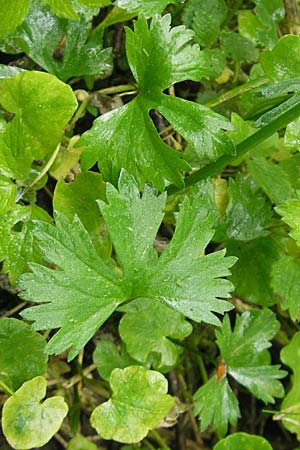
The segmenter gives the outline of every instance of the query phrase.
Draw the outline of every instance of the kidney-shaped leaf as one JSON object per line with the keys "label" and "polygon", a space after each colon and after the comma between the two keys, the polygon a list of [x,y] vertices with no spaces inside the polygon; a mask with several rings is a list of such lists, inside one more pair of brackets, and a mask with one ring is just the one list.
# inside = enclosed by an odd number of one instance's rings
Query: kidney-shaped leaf
{"label": "kidney-shaped leaf", "polygon": [[252,449],[259,450],[272,450],[271,445],[262,437],[241,432],[237,432],[239,433],[235,433],[220,441],[215,445],[213,450],[248,450]]}
{"label": "kidney-shaped leaf", "polygon": [[155,428],[161,421],[173,406],[173,398],[167,394],[168,385],[166,380],[163,375],[158,372],[148,370],[140,366],[130,366],[124,369],[115,369],[112,373],[110,379],[110,383],[113,394],[110,400],[98,406],[93,412],[91,418],[91,424],[103,439],[112,439],[119,442],[128,443],[134,443],[138,442],[146,436],[149,430]]}
{"label": "kidney-shaped leaf", "polygon": [[23,72],[12,77],[3,79],[0,85],[0,103],[5,110],[15,115],[12,121],[3,124],[0,129],[0,170],[3,174],[19,179],[26,177],[33,160],[42,159],[48,152],[52,152],[60,141],[63,133],[64,128],[72,116],[77,106],[77,102],[71,88],[53,76],[47,73],[31,71],[32,72]]}
{"label": "kidney-shaped leaf", "polygon": [[41,403],[46,394],[47,383],[45,378],[39,376],[29,381],[25,382],[17,392],[11,397],[6,402],[3,409],[2,424],[3,431],[6,438],[10,445],[15,449],[20,449],[24,450],[45,445],[59,429],[68,411],[68,407],[63,398],[58,396],[50,398]]}

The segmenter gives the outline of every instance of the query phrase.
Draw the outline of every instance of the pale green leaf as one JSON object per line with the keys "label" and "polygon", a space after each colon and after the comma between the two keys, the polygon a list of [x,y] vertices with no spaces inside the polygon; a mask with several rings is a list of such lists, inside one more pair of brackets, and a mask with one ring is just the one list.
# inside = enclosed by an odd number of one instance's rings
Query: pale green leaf
{"label": "pale green leaf", "polygon": [[[33,160],[38,159],[43,159],[48,152],[52,152],[60,141],[65,127],[72,116],[77,106],[77,102],[71,88],[60,81],[54,76],[41,72],[32,71],[19,73],[11,78],[3,79],[0,84],[0,102],[3,108],[14,115],[14,119],[0,127],[0,172],[18,179],[26,178]],[[49,134],[49,125],[52,129]]]}
{"label": "pale green leaf", "polygon": [[242,432],[237,432],[219,441],[213,448],[213,450],[248,450],[252,449],[259,450],[272,450],[271,446],[266,439],[260,436],[252,435]]}
{"label": "pale green leaf", "polygon": [[134,443],[138,442],[146,436],[149,430],[154,428],[159,424],[169,411],[173,405],[173,398],[167,394],[168,386],[167,380],[159,373],[154,371],[150,371],[140,366],[131,366],[124,369],[115,369],[112,373],[110,379],[110,384],[112,392],[112,396],[109,401],[98,406],[93,412],[91,416],[91,423],[101,437],[105,439],[113,439],[116,441],[126,443]]}
{"label": "pale green leaf", "polygon": [[0,38],[1,38],[8,34],[14,31],[17,27],[17,26],[21,24],[28,10],[30,0],[10,0],[8,3],[7,0],[0,0]]}
{"label": "pale green leaf", "polygon": [[25,382],[38,375],[42,375],[46,372],[48,356],[44,353],[46,342],[40,334],[31,330],[30,326],[19,320],[12,318],[0,318],[0,345],[1,349],[0,356],[0,377],[12,390],[16,390]]}
{"label": "pale green leaf", "polygon": [[143,299],[144,309],[136,312],[129,312],[124,315],[119,324],[119,332],[129,354],[138,361],[145,363],[152,352],[159,353],[159,363],[154,369],[158,369],[164,366],[174,366],[181,351],[181,348],[169,339],[181,340],[188,336],[192,331],[192,327],[181,314],[160,303]]}
{"label": "pale green leaf", "polygon": [[45,445],[55,434],[59,429],[68,411],[68,407],[63,398],[59,396],[49,398],[42,402],[46,394],[47,382],[45,378],[39,376],[29,381],[25,382],[18,391],[7,400],[4,405],[2,415],[2,426],[4,435],[11,446],[15,449],[25,450]]}
{"label": "pale green leaf", "polygon": [[43,0],[43,2],[49,5],[54,14],[64,18],[69,18],[73,20],[78,20],[78,16],[75,9],[74,8],[72,2],[72,0]]}
{"label": "pale green leaf", "polygon": [[300,259],[295,259],[289,256],[285,256],[277,261],[272,268],[272,286],[276,295],[278,295],[280,299],[282,308],[289,311],[292,321],[300,321],[300,305],[299,301],[300,295]]}
{"label": "pale green leaf", "polygon": [[7,178],[0,175],[0,214],[3,214],[10,210],[15,204],[17,191],[17,185]]}

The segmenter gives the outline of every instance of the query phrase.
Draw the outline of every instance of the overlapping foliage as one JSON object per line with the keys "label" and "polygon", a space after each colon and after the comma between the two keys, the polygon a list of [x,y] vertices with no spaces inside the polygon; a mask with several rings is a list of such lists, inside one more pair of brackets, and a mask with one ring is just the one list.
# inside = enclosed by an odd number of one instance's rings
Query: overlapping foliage
{"label": "overlapping foliage", "polygon": [[[30,449],[58,443],[69,450],[109,449],[111,440],[118,449],[198,448],[263,450],[295,448],[300,435],[299,355],[300,281],[300,80],[298,20],[291,1],[273,0],[238,1],[208,0],[29,0],[0,2],[0,69],[0,256],[1,266],[0,377],[3,441],[0,448]],[[283,425],[270,435],[262,409]]]}

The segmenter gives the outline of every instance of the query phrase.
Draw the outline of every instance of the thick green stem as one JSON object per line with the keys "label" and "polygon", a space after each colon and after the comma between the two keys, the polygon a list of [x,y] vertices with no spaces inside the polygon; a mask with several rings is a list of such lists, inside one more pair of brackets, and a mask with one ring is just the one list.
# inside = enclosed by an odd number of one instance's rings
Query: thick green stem
{"label": "thick green stem", "polygon": [[[207,179],[209,177],[213,177],[221,174],[224,168],[235,160],[240,158],[249,151],[254,148],[279,130],[286,127],[289,123],[296,119],[300,116],[300,101],[276,118],[270,123],[264,126],[256,132],[240,143],[236,147],[236,155],[225,155],[220,158],[214,163],[208,165],[203,168],[198,170],[185,178],[185,183],[186,187],[192,186],[200,181]],[[167,188],[169,194],[175,193],[179,189],[172,185]]]}

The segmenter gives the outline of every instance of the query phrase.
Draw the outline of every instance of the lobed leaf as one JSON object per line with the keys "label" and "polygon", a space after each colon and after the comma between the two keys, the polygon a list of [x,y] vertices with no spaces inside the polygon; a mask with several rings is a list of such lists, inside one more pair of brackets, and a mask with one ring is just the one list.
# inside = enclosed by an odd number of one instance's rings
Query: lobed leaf
{"label": "lobed leaf", "polygon": [[20,449],[24,450],[43,446],[52,438],[59,429],[68,411],[68,407],[63,398],[59,396],[49,398],[43,402],[40,401],[45,397],[46,393],[47,382],[45,378],[38,376],[29,381],[25,382],[4,404],[2,416],[2,426],[4,435],[11,446],[16,450]]}
{"label": "lobed leaf", "polygon": [[100,202],[100,208],[115,249],[118,267],[111,261],[106,262],[97,253],[86,230],[77,217],[71,223],[61,214],[56,214],[56,226],[37,221],[34,226],[34,234],[40,249],[47,261],[60,270],[50,269],[37,264],[31,264],[32,273],[25,274],[20,278],[19,285],[24,291],[21,295],[28,300],[42,304],[22,312],[23,317],[34,322],[34,329],[61,328],[47,344],[47,350],[50,354],[59,353],[71,347],[69,359],[73,359],[96,331],[121,303],[138,298],[147,298],[159,301],[196,321],[204,321],[218,325],[220,321],[212,312],[222,313],[233,308],[231,304],[220,299],[230,297],[231,283],[221,277],[229,275],[229,268],[235,263],[235,258],[224,258],[224,250],[205,256],[203,253],[213,234],[212,221],[209,217],[201,190],[197,191],[192,202],[186,200],[182,206],[173,240],[160,259],[152,246],[163,216],[162,212],[165,202],[165,194],[156,197],[152,189],[147,186],[141,198],[135,180],[124,171],[119,179],[119,192],[111,185],[107,186],[106,196],[108,203]]}
{"label": "lobed leaf", "polygon": [[109,401],[98,406],[93,412],[91,416],[91,423],[101,437],[105,439],[113,439],[116,441],[126,443],[134,443],[138,442],[146,436],[149,430],[156,427],[170,410],[174,401],[172,397],[167,394],[168,385],[166,379],[158,372],[148,370],[140,366],[130,366],[124,369],[115,369],[112,373],[110,379],[110,384],[112,391],[112,396]]}

